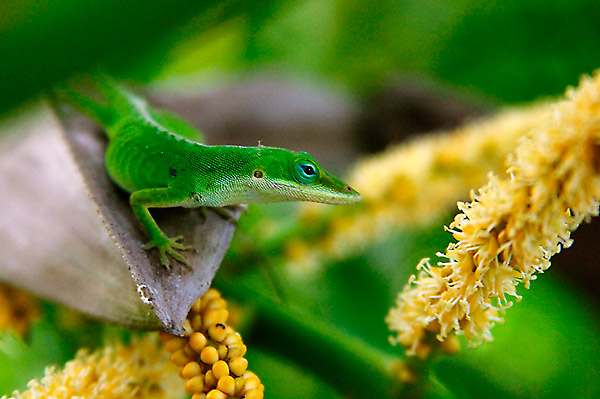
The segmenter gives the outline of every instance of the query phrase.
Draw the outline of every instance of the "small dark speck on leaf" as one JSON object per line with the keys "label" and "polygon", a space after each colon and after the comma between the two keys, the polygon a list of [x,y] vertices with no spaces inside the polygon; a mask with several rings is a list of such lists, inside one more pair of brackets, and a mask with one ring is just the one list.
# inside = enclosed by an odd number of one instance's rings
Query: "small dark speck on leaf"
{"label": "small dark speck on leaf", "polygon": [[172,177],[176,177],[177,175],[177,170],[173,168],[169,168],[169,172]]}

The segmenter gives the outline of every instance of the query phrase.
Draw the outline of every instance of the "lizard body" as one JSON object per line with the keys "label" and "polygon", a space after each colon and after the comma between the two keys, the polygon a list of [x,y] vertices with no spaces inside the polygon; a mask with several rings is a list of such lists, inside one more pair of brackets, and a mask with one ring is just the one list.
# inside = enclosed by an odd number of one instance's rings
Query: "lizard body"
{"label": "lizard body", "polygon": [[101,80],[97,86],[105,105],[68,88],[55,90],[58,98],[65,100],[100,124],[105,130],[109,140],[105,160],[107,173],[119,187],[130,193],[130,204],[135,215],[151,240],[144,249],[156,248],[160,251],[161,263],[169,269],[169,255],[186,265],[186,259],[177,251],[193,249],[180,243],[180,237],[170,238],[163,233],[149,212],[149,208],[186,207],[218,207],[243,204],[301,200],[332,204],[350,204],[360,200],[360,195],[349,186],[323,170],[312,156],[307,153],[260,145],[255,147],[201,144],[202,135],[187,123],[167,111],[153,109],[142,99],[106,80]]}

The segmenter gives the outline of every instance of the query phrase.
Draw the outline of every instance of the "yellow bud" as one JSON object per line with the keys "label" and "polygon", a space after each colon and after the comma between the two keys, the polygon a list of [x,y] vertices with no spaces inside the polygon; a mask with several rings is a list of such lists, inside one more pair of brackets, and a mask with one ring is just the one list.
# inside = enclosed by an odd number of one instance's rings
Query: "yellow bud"
{"label": "yellow bud", "polygon": [[194,315],[191,321],[191,325],[194,331],[199,331],[202,329],[203,321],[202,316],[199,314],[195,314],[197,315]]}
{"label": "yellow bud", "polygon": [[241,344],[242,342],[241,336],[236,332],[231,332],[233,333],[229,333],[223,341],[223,344],[228,346]]}
{"label": "yellow bud", "polygon": [[248,365],[248,360],[242,357],[233,357],[229,362],[229,366],[231,373],[232,373],[237,376],[241,376],[247,369]]}
{"label": "yellow bud", "polygon": [[192,395],[191,399],[206,399],[206,394],[204,393],[194,393],[196,394]]}
{"label": "yellow bud", "polygon": [[247,392],[252,391],[250,390],[258,389],[261,384],[261,382],[259,378],[255,376],[252,376],[246,379],[245,378],[244,385],[245,387]]}
{"label": "yellow bud", "polygon": [[218,342],[220,342],[224,340],[226,336],[226,326],[223,324],[219,323],[209,327],[208,332],[209,336],[214,340]]}
{"label": "yellow bud", "polygon": [[226,394],[230,396],[233,396],[235,392],[235,388],[236,386],[234,378],[228,375],[219,379],[217,385],[217,389],[218,389]]}
{"label": "yellow bud", "polygon": [[200,374],[201,374],[201,368],[198,362],[188,362],[183,368],[181,372],[182,377],[186,379],[188,379],[196,376]]}
{"label": "yellow bud", "polygon": [[226,399],[227,395],[224,393],[216,389],[212,389],[214,390],[209,391],[206,397],[208,399]]}
{"label": "yellow bud", "polygon": [[221,297],[220,292],[215,289],[209,289],[202,297],[202,306],[206,306],[211,300],[216,299]]}
{"label": "yellow bud", "polygon": [[236,378],[235,379],[235,396],[242,396],[245,394],[244,379],[240,377]]}
{"label": "yellow bud", "polygon": [[203,325],[206,329],[215,324],[225,324],[229,315],[228,309],[211,309],[205,311],[203,315]]}
{"label": "yellow bud", "polygon": [[217,383],[217,379],[215,378],[213,373],[212,370],[209,370],[205,375],[204,381],[208,387],[216,387]]}
{"label": "yellow bud", "polygon": [[228,348],[224,345],[219,345],[217,348],[218,353],[219,355],[219,359],[226,359],[228,354]]}
{"label": "yellow bud", "polygon": [[251,377],[257,377],[257,375],[251,371],[247,370],[243,375],[242,377],[245,379],[247,379]]}
{"label": "yellow bud", "polygon": [[187,357],[191,360],[192,360],[196,359],[198,355],[194,350],[189,344],[186,344],[183,349],[183,351]]}
{"label": "yellow bud", "polygon": [[224,361],[223,360],[219,360],[212,366],[212,370],[214,375],[217,380],[219,380],[223,377],[229,375],[229,368],[228,364]]}
{"label": "yellow bud", "polygon": [[169,353],[173,353],[181,349],[185,346],[186,340],[182,338],[178,337],[171,337],[171,339],[168,339],[165,344],[165,348]]}
{"label": "yellow bud", "polygon": [[264,393],[262,390],[258,389],[253,389],[255,390],[248,391],[244,397],[246,399],[263,399],[264,397]]}
{"label": "yellow bud", "polygon": [[170,361],[174,364],[178,366],[183,366],[190,360],[186,355],[183,350],[177,350],[177,351],[173,353],[170,359]]}
{"label": "yellow bud", "polygon": [[190,336],[189,343],[190,347],[197,353],[200,354],[202,351],[206,346],[207,340],[203,333],[197,332],[196,332]]}
{"label": "yellow bud", "polygon": [[204,386],[203,376],[199,375],[191,378],[185,383],[185,392],[189,394],[198,393],[199,393],[203,392]]}
{"label": "yellow bud", "polygon": [[212,300],[207,304],[206,309],[215,309],[213,310],[219,309],[223,309],[227,308],[227,302],[225,299],[221,298],[217,298]]}
{"label": "yellow bud", "polygon": [[202,298],[198,298],[194,304],[192,306],[191,311],[194,313],[198,314],[201,312],[202,306],[202,302],[203,304]]}
{"label": "yellow bud", "polygon": [[213,364],[219,360],[219,355],[216,348],[215,348],[211,346],[208,346],[201,350],[200,357],[202,361],[203,362],[207,364]]}
{"label": "yellow bud", "polygon": [[230,358],[237,357],[242,357],[245,355],[247,347],[243,344],[239,344],[241,345],[233,345],[229,347],[229,349],[228,354]]}
{"label": "yellow bud", "polygon": [[191,324],[189,319],[185,319],[183,327],[183,332],[184,336],[190,336],[194,331],[192,328]]}

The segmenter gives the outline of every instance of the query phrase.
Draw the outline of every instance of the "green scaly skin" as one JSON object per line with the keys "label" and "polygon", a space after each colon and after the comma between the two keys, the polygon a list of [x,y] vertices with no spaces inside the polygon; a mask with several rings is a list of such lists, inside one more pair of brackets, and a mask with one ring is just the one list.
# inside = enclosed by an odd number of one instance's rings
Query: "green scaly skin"
{"label": "green scaly skin", "polygon": [[308,201],[330,204],[351,204],[359,201],[361,197],[359,193],[321,168],[310,154],[272,147],[212,146],[201,144],[202,135],[188,124],[171,113],[150,108],[144,100],[117,86],[107,79],[100,79],[96,87],[105,105],[67,87],[55,90],[56,97],[71,104],[103,126],[109,139],[105,160],[108,173],[112,180],[124,190],[130,193],[130,203],[136,217],[150,238],[144,249],[157,248],[164,268],[170,268],[168,255],[188,266],[187,261],[179,251],[194,249],[179,242],[181,237],[169,238],[161,230],[150,213],[148,208],[189,207],[219,207],[242,204],[288,201]]}

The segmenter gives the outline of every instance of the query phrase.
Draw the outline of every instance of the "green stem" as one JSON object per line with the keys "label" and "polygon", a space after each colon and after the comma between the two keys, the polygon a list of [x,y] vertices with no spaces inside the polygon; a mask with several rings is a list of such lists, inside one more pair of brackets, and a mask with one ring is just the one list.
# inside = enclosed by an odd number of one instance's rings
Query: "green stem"
{"label": "green stem", "polygon": [[374,347],[357,337],[340,330],[335,326],[290,304],[283,303],[260,292],[252,287],[235,284],[221,280],[219,284],[227,294],[244,303],[253,305],[257,307],[255,325],[252,336],[258,344],[287,357],[319,376],[349,397],[363,397],[393,398],[402,388],[402,383],[394,376],[394,363],[403,360]]}

